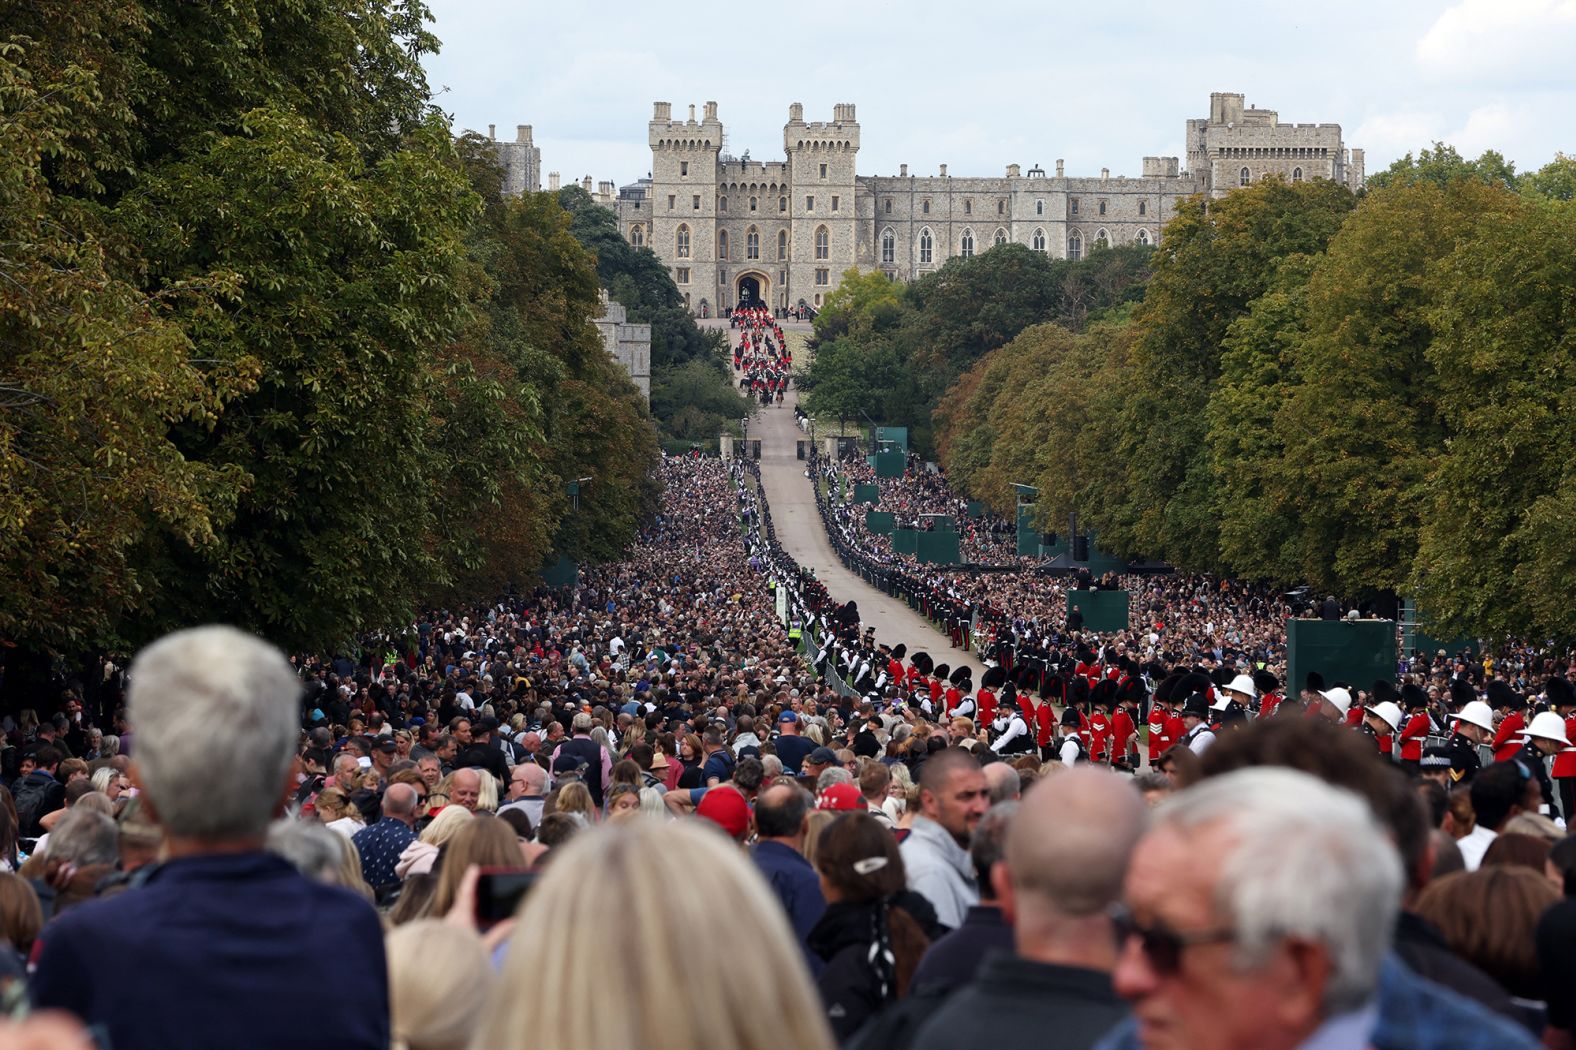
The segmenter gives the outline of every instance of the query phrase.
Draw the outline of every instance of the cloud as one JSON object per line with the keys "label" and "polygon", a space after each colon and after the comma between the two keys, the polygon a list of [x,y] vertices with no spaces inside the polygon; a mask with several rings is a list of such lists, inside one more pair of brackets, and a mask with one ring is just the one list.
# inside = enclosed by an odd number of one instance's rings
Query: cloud
{"label": "cloud", "polygon": [[1416,44],[1417,65],[1425,75],[1454,83],[1505,83],[1525,87],[1537,83],[1572,84],[1570,55],[1576,51],[1576,0],[1462,0],[1442,13]]}
{"label": "cloud", "polygon": [[1444,138],[1445,119],[1438,113],[1404,111],[1393,113],[1377,114],[1366,119],[1352,132],[1347,133],[1347,143],[1364,149],[1369,156],[1392,157],[1416,151]]}

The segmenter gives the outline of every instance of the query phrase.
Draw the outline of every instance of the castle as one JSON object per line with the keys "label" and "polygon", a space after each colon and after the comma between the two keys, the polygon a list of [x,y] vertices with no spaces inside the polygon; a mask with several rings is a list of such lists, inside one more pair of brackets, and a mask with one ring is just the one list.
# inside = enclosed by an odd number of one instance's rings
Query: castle
{"label": "castle", "polygon": [[791,104],[783,135],[785,160],[765,162],[726,156],[716,102],[706,102],[700,119],[673,120],[670,102],[657,102],[647,131],[653,163],[648,177],[617,191],[604,182],[593,197],[613,206],[623,235],[635,246],[649,246],[669,268],[690,311],[705,317],[747,301],[780,309],[819,308],[847,269],[879,270],[906,281],[937,269],[950,258],[971,256],[997,244],[1016,242],[1058,258],[1079,259],[1099,245],[1157,244],[1179,201],[1201,193],[1213,198],[1272,175],[1293,182],[1322,177],[1359,189],[1364,179],[1363,151],[1345,148],[1339,124],[1281,124],[1275,111],[1245,107],[1243,94],[1214,93],[1208,117],[1187,121],[1185,171],[1176,157],[1145,157],[1141,177],[1067,177],[1059,159],[1053,174],[1012,164],[1001,177],[952,177],[943,164],[935,176],[910,175],[905,164],[897,176],[858,175],[856,165],[861,133],[853,104],[837,104],[830,122],[805,122],[802,104]]}

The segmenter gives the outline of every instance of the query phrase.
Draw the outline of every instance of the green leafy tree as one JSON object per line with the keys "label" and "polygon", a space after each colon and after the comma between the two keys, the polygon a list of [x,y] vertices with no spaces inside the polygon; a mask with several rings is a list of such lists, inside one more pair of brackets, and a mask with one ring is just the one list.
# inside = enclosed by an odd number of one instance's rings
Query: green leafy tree
{"label": "green leafy tree", "polygon": [[1576,569],[1576,313],[1576,258],[1569,249],[1576,232],[1576,205],[1561,201],[1511,205],[1499,212],[1500,221],[1474,239],[1459,239],[1431,272],[1437,291],[1425,319],[1434,337],[1426,350],[1426,364],[1436,372],[1438,411],[1449,438],[1438,453],[1418,501],[1422,522],[1411,583],[1439,629],[1490,637],[1576,638],[1576,613],[1568,598],[1568,583]]}
{"label": "green leafy tree", "polygon": [[1351,594],[1366,588],[1398,589],[1409,579],[1428,482],[1449,434],[1440,408],[1441,378],[1426,356],[1434,337],[1430,316],[1440,300],[1434,269],[1462,242],[1473,242],[1483,252],[1523,203],[1512,191],[1474,179],[1457,179],[1444,184],[1421,180],[1368,194],[1310,274],[1303,304],[1304,331],[1296,337],[1293,353],[1297,380],[1277,412],[1276,427],[1283,451],[1279,466],[1265,478],[1266,492],[1296,520],[1301,575],[1314,584]]}
{"label": "green leafy tree", "polygon": [[219,368],[200,365],[188,335],[164,316],[176,301],[197,312],[212,310],[213,297],[234,287],[229,274],[213,274],[211,283],[173,286],[158,300],[115,275],[101,245],[101,227],[92,211],[53,193],[45,174],[52,160],[80,151],[82,128],[96,124],[103,103],[95,74],[75,64],[51,69],[57,56],[36,56],[21,44],[0,44],[0,591],[0,634],[28,648],[70,652],[116,638],[122,617],[146,612],[151,581],[138,562],[138,548],[150,530],[162,530],[185,552],[212,550],[231,515],[244,475],[231,466],[194,462],[169,438],[171,426],[206,433],[230,400],[248,391],[257,374],[256,360],[242,356]]}
{"label": "green leafy tree", "polygon": [[1112,474],[1098,483],[1106,501],[1085,511],[1109,549],[1120,553],[1164,558],[1185,569],[1211,568],[1219,563],[1218,535],[1212,495],[1213,474],[1206,437],[1205,411],[1220,369],[1221,347],[1229,327],[1269,285],[1277,258],[1321,250],[1351,210],[1353,198],[1343,186],[1326,180],[1295,184],[1265,181],[1216,201],[1191,200],[1180,205],[1155,256],[1155,272],[1133,317],[1139,331],[1117,425],[1121,434],[1118,455],[1105,465]]}
{"label": "green leafy tree", "polygon": [[1557,154],[1555,159],[1535,172],[1527,173],[1520,181],[1520,188],[1529,194],[1554,200],[1565,201],[1576,200],[1576,158],[1562,152]]}
{"label": "green leafy tree", "polygon": [[1513,190],[1517,188],[1518,180],[1513,163],[1507,162],[1498,151],[1487,150],[1475,160],[1464,158],[1452,145],[1436,141],[1431,148],[1424,148],[1415,156],[1410,152],[1390,165],[1385,171],[1372,174],[1366,178],[1366,188],[1374,191],[1424,180],[1443,187],[1454,180],[1466,178]]}

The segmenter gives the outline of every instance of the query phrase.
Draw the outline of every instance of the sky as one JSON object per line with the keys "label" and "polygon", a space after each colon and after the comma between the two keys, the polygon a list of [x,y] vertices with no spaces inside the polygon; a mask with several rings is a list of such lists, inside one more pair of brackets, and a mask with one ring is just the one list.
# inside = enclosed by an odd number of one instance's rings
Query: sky
{"label": "sky", "polygon": [[717,100],[728,153],[779,160],[789,103],[803,102],[807,121],[830,120],[834,103],[856,103],[862,143],[856,167],[861,174],[934,174],[941,163],[955,176],[1000,176],[1011,162],[1048,169],[1064,158],[1068,175],[1139,175],[1143,155],[1183,156],[1185,120],[1206,115],[1211,91],[1243,92],[1249,105],[1277,110],[1283,123],[1341,123],[1346,146],[1365,149],[1369,173],[1440,139],[1471,156],[1494,148],[1526,171],[1576,147],[1576,0],[1355,0],[1174,3],[1076,4],[999,0],[804,0],[775,7],[697,0],[667,6],[624,0],[546,5],[507,0],[429,0],[442,50],[425,63],[436,99],[459,131],[497,125],[499,139],[514,139],[516,124],[532,124],[546,174],[627,184],[649,172],[648,126],[654,101],[671,101],[675,119]]}

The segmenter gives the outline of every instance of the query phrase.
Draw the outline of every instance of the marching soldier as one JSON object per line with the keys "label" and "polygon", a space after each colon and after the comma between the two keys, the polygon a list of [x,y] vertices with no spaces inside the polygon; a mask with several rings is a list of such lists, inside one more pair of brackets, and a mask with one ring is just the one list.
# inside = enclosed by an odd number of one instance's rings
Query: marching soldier
{"label": "marching soldier", "polygon": [[1478,754],[1478,745],[1487,744],[1493,738],[1493,713],[1486,702],[1475,700],[1463,706],[1458,714],[1453,717],[1455,729],[1448,743],[1451,760],[1450,776],[1453,785],[1469,783],[1481,768],[1481,760]]}

